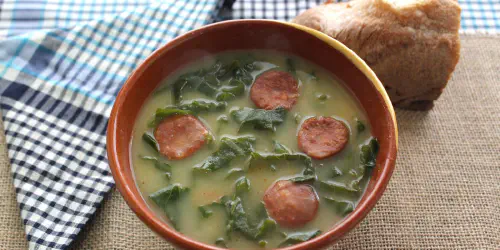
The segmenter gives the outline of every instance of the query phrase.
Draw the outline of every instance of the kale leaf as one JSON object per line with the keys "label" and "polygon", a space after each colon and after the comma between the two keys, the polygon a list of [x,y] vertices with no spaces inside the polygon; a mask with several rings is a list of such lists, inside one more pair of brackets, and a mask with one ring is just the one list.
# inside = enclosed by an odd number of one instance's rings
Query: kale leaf
{"label": "kale leaf", "polygon": [[258,243],[258,244],[261,248],[265,248],[268,243],[266,240],[260,240]]}
{"label": "kale leaf", "polygon": [[195,170],[205,172],[212,172],[217,170],[221,168],[227,167],[231,161],[237,157],[242,156],[248,156],[254,150],[253,145],[256,139],[252,136],[242,136],[240,137],[233,137],[235,138],[223,137],[220,141],[220,145],[219,149],[210,155],[204,162],[199,165],[194,167]]}
{"label": "kale leaf", "polygon": [[216,96],[216,100],[219,101],[228,101],[234,99],[239,96],[243,95],[245,91],[245,85],[242,81],[235,79],[231,79],[228,85],[220,87],[218,91],[219,91]]}
{"label": "kale leaf", "polygon": [[291,150],[287,148],[287,147],[275,140],[273,140],[273,144],[274,152],[278,154],[291,153]]}
{"label": "kale leaf", "polygon": [[257,230],[255,237],[256,238],[260,238],[266,234],[266,233],[270,232],[275,229],[277,224],[276,221],[268,217],[264,219],[258,224],[256,231]]}
{"label": "kale leaf", "polygon": [[160,170],[164,172],[165,176],[169,179],[171,179],[171,167],[168,163],[162,162],[157,158],[156,157],[148,156],[140,156],[141,159],[153,162],[155,167]]}
{"label": "kale leaf", "polygon": [[290,179],[288,180],[297,183],[308,182],[312,182],[316,180],[316,175],[301,175],[303,176],[298,176]]}
{"label": "kale leaf", "polygon": [[238,196],[234,196],[233,199],[225,199],[224,204],[228,216],[228,220],[226,228],[228,236],[232,231],[237,231],[243,234],[247,239],[252,240],[258,240],[267,233],[275,229],[276,227],[276,222],[267,216],[260,221],[257,225],[251,223],[250,219],[243,206],[241,198]]}
{"label": "kale leaf", "polygon": [[355,193],[360,191],[361,190],[351,187],[347,186],[346,184],[335,181],[327,180],[329,181],[321,181],[320,184],[325,187],[331,189],[335,191]]}
{"label": "kale leaf", "polygon": [[343,175],[342,171],[338,168],[338,167],[334,166],[332,168],[332,175],[333,177],[337,177]]}
{"label": "kale leaf", "polygon": [[326,94],[322,93],[318,93],[317,92],[316,97],[319,101],[323,102],[330,98],[330,96]]}
{"label": "kale leaf", "polygon": [[183,98],[183,92],[188,89],[195,89],[199,86],[203,79],[200,75],[204,73],[203,71],[194,71],[196,72],[191,72],[183,75],[178,78],[173,84],[172,87],[172,91],[174,102],[177,104],[181,102]]}
{"label": "kale leaf", "polygon": [[207,218],[211,216],[213,213],[213,211],[208,207],[211,205],[205,205],[203,206],[199,206],[198,209],[200,212],[203,218]]}
{"label": "kale leaf", "polygon": [[176,202],[181,198],[183,194],[189,191],[189,188],[183,187],[179,184],[171,184],[166,187],[157,191],[149,196],[165,213],[169,219],[171,223],[176,230],[179,230],[177,223],[179,213]]}
{"label": "kale leaf", "polygon": [[372,138],[368,144],[361,147],[361,151],[360,156],[361,164],[367,168],[374,168],[376,165],[376,159],[379,149],[379,144],[377,139],[376,138]]}
{"label": "kale leaf", "polygon": [[226,209],[226,213],[228,214],[228,219],[226,227],[227,232],[228,236],[233,230],[242,233],[247,239],[254,240],[257,233],[256,228],[251,225],[248,217],[243,207],[242,201],[240,197],[236,196],[235,197],[224,202],[224,205]]}
{"label": "kale leaf", "polygon": [[285,240],[281,243],[280,243],[279,247],[287,246],[307,241],[321,234],[321,230],[312,230],[314,231],[302,232],[297,232],[286,234],[285,233],[286,237]]}
{"label": "kale leaf", "polygon": [[283,107],[279,107],[273,110],[255,109],[245,107],[240,109],[231,111],[231,116],[236,122],[240,124],[240,128],[247,124],[253,125],[254,128],[259,129],[265,129],[275,131],[277,125],[283,123],[287,112]]}
{"label": "kale leaf", "polygon": [[238,178],[235,183],[235,187],[236,195],[239,195],[245,192],[251,191],[250,190],[250,183],[249,179],[244,176]]}
{"label": "kale leaf", "polygon": [[210,206],[215,205],[223,206],[227,216],[226,231],[227,236],[230,240],[231,232],[240,232],[244,237],[257,243],[264,235],[275,229],[277,224],[274,220],[270,218],[263,203],[260,203],[260,207],[257,208],[256,218],[251,219],[245,210],[240,196],[243,192],[247,192],[250,188],[250,181],[245,177],[240,177],[235,183],[235,193],[231,196],[223,196],[216,202],[203,206],[204,209]]}
{"label": "kale leaf", "polygon": [[212,84],[204,78],[202,78],[202,80],[196,89],[197,89],[197,91],[204,94],[209,97],[214,97],[219,91],[217,86]]}
{"label": "kale leaf", "polygon": [[362,122],[356,118],[355,120],[356,122],[357,132],[359,133],[363,132],[366,128],[363,122]]}
{"label": "kale leaf", "polygon": [[253,82],[253,78],[251,74],[252,71],[257,70],[256,64],[251,62],[244,62],[241,60],[234,60],[230,65],[229,67],[232,74],[235,79],[242,81],[245,85],[249,85]]}
{"label": "kale leaf", "polygon": [[[195,90],[209,97],[214,97],[219,101],[225,101],[233,99],[239,96],[243,95],[246,86],[250,85],[253,81],[252,72],[258,69],[255,63],[244,60],[234,60],[229,64],[225,64],[219,61],[218,61],[208,69],[202,69],[182,75],[176,80],[172,86],[172,92],[175,103],[178,104],[182,101],[184,92]],[[227,79],[229,76],[230,78],[227,82],[224,80],[227,84],[223,85],[223,79]]]}
{"label": "kale leaf", "polygon": [[142,137],[143,141],[147,143],[150,146],[157,152],[159,152],[159,145],[154,136],[151,132],[145,132]]}
{"label": "kale leaf", "polygon": [[336,212],[343,216],[344,216],[350,213],[354,210],[354,205],[351,201],[343,200],[339,201],[333,198],[329,197],[324,197],[325,201],[326,200],[333,205]]}
{"label": "kale leaf", "polygon": [[312,161],[310,157],[302,153],[281,153],[283,154],[266,153],[252,152],[251,154],[250,152],[251,160],[251,161],[256,160],[275,160],[300,161],[304,164],[309,171],[304,174],[308,175],[311,174],[311,170],[314,174],[314,170],[312,167]]}
{"label": "kale leaf", "polygon": [[192,114],[192,112],[188,110],[183,110],[175,108],[165,107],[167,108],[158,108],[155,113],[154,118],[153,120],[148,123],[149,127],[155,127],[164,119],[170,116],[175,115],[187,115]]}
{"label": "kale leaf", "polygon": [[211,112],[216,111],[222,111],[227,107],[227,103],[225,102],[221,102],[204,100],[200,99],[202,100],[192,100],[191,102],[185,103],[175,106],[170,106],[166,108],[168,108],[184,110],[190,111],[193,113]]}

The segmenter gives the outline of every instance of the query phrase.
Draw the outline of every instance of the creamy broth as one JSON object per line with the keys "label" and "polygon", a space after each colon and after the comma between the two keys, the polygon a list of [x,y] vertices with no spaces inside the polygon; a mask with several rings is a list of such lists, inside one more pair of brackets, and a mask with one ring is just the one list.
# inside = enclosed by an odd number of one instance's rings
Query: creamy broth
{"label": "creamy broth", "polygon": [[[228,101],[225,110],[199,113],[197,117],[202,121],[214,137],[213,143],[204,146],[192,155],[182,160],[169,160],[158,153],[142,139],[143,132],[151,130],[147,123],[152,120],[157,109],[174,104],[170,89],[161,90],[151,95],[142,108],[137,118],[131,145],[131,160],[138,188],[151,208],[168,223],[166,214],[148,197],[153,193],[172,184],[177,183],[190,189],[176,203],[178,214],[176,226],[180,232],[198,241],[214,245],[217,239],[223,237],[228,248],[259,248],[259,241],[266,241],[265,249],[277,247],[285,238],[282,233],[303,232],[317,230],[326,232],[345,217],[330,201],[325,200],[325,196],[340,200],[347,200],[356,205],[363,193],[370,175],[370,170],[366,168],[360,160],[361,146],[369,143],[372,137],[370,128],[366,115],[356,100],[344,86],[333,76],[321,68],[300,58],[269,51],[235,51],[218,54],[214,57],[201,60],[186,67],[165,79],[159,88],[172,85],[181,74],[211,67],[217,59],[223,62],[230,62],[235,59],[251,56],[259,69],[250,72],[254,79],[263,72],[278,67],[282,69],[290,68],[286,61],[292,59],[299,85],[299,97],[297,103],[287,112],[284,123],[276,126],[276,131],[260,130],[249,127],[241,128],[230,115],[230,111],[242,107],[257,108],[249,97],[249,85],[241,97]],[[300,152],[297,142],[297,134],[301,124],[306,119],[315,116],[330,116],[345,123],[349,130],[349,140],[347,145],[340,153],[322,160],[312,160],[318,178],[312,184],[319,198],[319,209],[314,219],[302,227],[291,229],[277,225],[275,229],[256,240],[249,239],[238,232],[226,233],[227,215],[223,207],[212,206],[213,215],[205,219],[199,210],[199,206],[210,204],[224,195],[230,196],[235,193],[235,181],[242,176],[248,178],[251,190],[241,195],[245,211],[252,223],[257,224],[254,218],[261,203],[265,192],[275,181],[301,175],[304,167],[300,161],[255,161],[249,166],[247,157],[240,157],[231,162],[228,166],[209,173],[193,173],[193,167],[198,165],[219,148],[221,136],[253,135],[256,139],[253,151],[273,153],[273,141],[277,141],[294,152]],[[171,175],[170,179],[150,161],[143,160],[140,156],[153,156],[171,165]],[[348,192],[329,188],[319,183],[322,181],[333,181],[350,187],[357,180],[359,192]],[[195,99],[214,100],[197,91],[190,91],[183,94],[183,102]],[[228,171],[239,167],[245,172],[228,175]],[[222,115],[227,115],[228,123],[221,123],[216,120]],[[358,132],[359,121],[364,125],[364,131]],[[276,169],[270,168],[271,162]]]}

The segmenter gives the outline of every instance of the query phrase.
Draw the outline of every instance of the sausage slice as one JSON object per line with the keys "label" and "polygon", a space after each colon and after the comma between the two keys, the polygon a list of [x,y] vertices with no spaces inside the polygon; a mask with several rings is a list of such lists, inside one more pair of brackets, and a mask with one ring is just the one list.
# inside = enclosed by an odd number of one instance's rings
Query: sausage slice
{"label": "sausage slice", "polygon": [[299,149],[311,157],[317,159],[323,159],[334,155],[341,151],[347,144],[349,137],[349,131],[343,122],[342,122],[330,117],[313,117],[304,121],[298,133],[298,145]]}
{"label": "sausage slice", "polygon": [[281,106],[289,111],[297,101],[299,96],[298,89],[298,82],[291,74],[283,71],[273,70],[265,72],[258,76],[250,90],[250,97],[256,106],[262,109],[271,110]]}
{"label": "sausage slice", "polygon": [[263,199],[266,209],[271,217],[275,220],[282,226],[290,228],[300,227],[313,220],[317,213],[319,202],[316,194],[314,190],[310,185],[304,184],[299,184],[286,180],[276,181],[271,187],[269,187],[266,191]]}
{"label": "sausage slice", "polygon": [[201,121],[200,121],[195,117],[191,115],[174,115],[164,119],[157,127],[154,132],[154,135],[159,145],[160,153],[172,160],[181,159],[185,158],[193,154],[204,145],[208,131]]}

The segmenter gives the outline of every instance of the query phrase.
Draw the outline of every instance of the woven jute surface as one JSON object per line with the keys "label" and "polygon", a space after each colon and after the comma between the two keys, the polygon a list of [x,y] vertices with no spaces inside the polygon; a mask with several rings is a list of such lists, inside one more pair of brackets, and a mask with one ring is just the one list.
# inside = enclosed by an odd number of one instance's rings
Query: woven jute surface
{"label": "woven jute surface", "polygon": [[[331,249],[500,249],[500,38],[478,37],[462,37],[462,53],[460,61],[447,88],[433,110],[426,112],[413,112],[397,110],[400,140],[400,147],[395,172],[385,193],[375,208],[359,226],[334,245]],[[150,231],[127,206],[118,192],[113,189],[94,217],[70,248],[75,249],[173,249],[169,244]],[[27,245],[12,184],[2,128],[0,139],[0,249],[25,249]]]}

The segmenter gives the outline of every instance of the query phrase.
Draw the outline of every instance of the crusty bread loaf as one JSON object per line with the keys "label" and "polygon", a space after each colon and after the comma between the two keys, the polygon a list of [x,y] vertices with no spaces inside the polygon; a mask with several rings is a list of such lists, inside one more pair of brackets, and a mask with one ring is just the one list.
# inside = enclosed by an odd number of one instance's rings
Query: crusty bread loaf
{"label": "crusty bread loaf", "polygon": [[354,0],[346,3],[327,3],[308,10],[296,17],[293,22],[321,31],[343,43],[362,57],[374,71],[384,85],[393,103],[397,107],[419,110],[427,110],[433,108],[433,101],[439,97],[447,83],[459,59],[460,45],[458,32],[460,24],[460,8],[457,2],[453,0]]}

